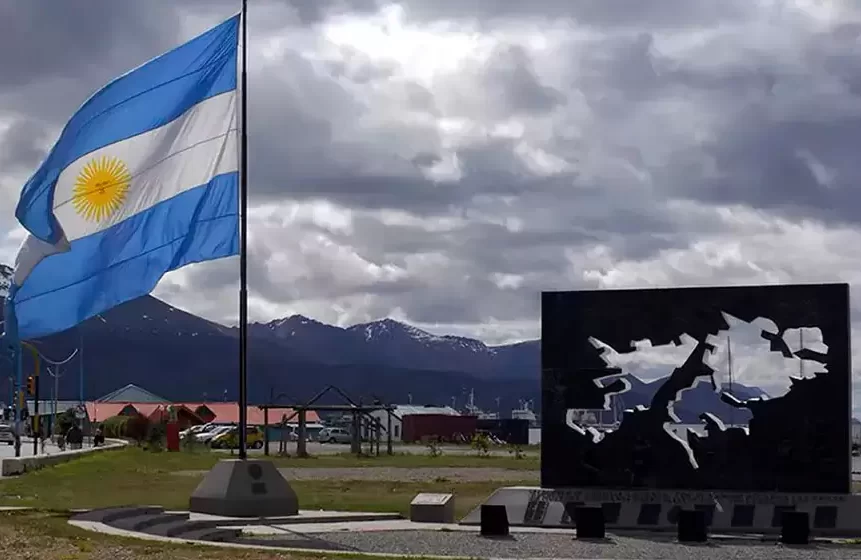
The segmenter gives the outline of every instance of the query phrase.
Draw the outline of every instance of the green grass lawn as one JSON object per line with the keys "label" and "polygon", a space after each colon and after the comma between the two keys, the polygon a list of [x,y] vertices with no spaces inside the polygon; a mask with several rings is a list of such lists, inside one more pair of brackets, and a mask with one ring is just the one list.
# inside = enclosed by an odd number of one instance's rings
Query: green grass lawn
{"label": "green grass lawn", "polygon": [[[209,469],[221,457],[210,453],[187,453],[149,452],[136,447],[89,455],[64,464],[0,481],[0,505],[28,506],[49,510],[66,510],[72,508],[94,508],[127,505],[158,505],[173,509],[186,509],[190,495],[203,476],[179,475],[175,473]],[[524,473],[521,481],[503,483],[498,481],[460,482],[452,479],[438,478],[425,482],[326,480],[301,480],[291,481],[303,509],[319,509],[407,513],[410,501],[418,492],[453,492],[456,496],[456,507],[459,514],[464,515],[500,486],[515,484],[536,484],[535,462],[527,459],[444,456],[434,458],[415,455],[398,455],[389,457],[359,459],[346,456],[324,456],[306,459],[272,459],[279,466],[318,468],[392,467],[415,468],[452,467],[467,469],[478,467],[507,468],[511,465]]]}

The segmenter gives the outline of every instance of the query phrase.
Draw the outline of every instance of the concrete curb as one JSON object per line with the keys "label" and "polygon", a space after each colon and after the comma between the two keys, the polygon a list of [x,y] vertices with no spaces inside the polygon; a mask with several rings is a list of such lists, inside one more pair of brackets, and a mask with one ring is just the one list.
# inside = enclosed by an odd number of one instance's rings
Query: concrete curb
{"label": "concrete curb", "polygon": [[[68,520],[69,525],[84,530],[111,536],[163,543],[167,544],[208,546],[213,548],[269,551],[273,552],[305,554],[311,556],[324,556],[370,558],[403,558],[437,560],[525,560],[520,558],[461,556],[400,554],[386,553],[375,553],[347,550],[324,550],[309,548],[268,546],[257,544],[252,544],[204,541],[162,536],[116,528],[100,522]],[[0,512],[12,513],[25,510],[39,511],[34,508],[26,507],[0,507]],[[603,560],[599,558],[584,558],[574,559],[570,557],[558,558],[549,556],[530,560]],[[836,539],[815,539],[819,541],[830,542],[834,544],[845,544]],[[537,532],[557,533],[561,530],[545,529]],[[528,529],[519,531],[512,527],[512,532],[529,532]],[[464,531],[470,531],[466,527],[458,529]],[[740,540],[730,536],[728,540]],[[68,510],[81,512],[85,510]]]}
{"label": "concrete curb", "polygon": [[92,453],[110,450],[121,449],[127,446],[127,441],[111,439],[106,441],[104,445],[97,447],[93,447],[75,450],[64,451],[56,453],[26,457],[6,458],[0,460],[0,477],[15,476],[47,467],[67,462]]}
{"label": "concrete curb", "polygon": [[475,560],[475,557],[457,556],[437,556],[383,553],[370,553],[354,551],[322,550],[318,549],[281,547],[235,543],[203,541],[169,537],[165,537],[120,529],[98,522],[68,520],[69,524],[81,529],[114,536],[161,542],[163,543],[208,546],[218,548],[228,548],[250,550],[260,550],[285,553],[293,553],[320,556],[358,557],[369,558],[409,558],[435,560]]}

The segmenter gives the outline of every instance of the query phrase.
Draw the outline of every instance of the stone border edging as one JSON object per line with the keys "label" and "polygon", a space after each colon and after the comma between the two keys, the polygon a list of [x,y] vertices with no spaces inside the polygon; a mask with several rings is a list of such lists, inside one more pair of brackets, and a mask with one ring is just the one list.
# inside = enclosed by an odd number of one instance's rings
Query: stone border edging
{"label": "stone border edging", "polygon": [[7,458],[0,460],[0,477],[15,476],[47,467],[67,462],[91,453],[110,450],[121,449],[129,444],[123,440],[108,439],[103,446],[71,450],[55,453],[25,457]]}
{"label": "stone border edging", "polygon": [[239,543],[204,541],[154,535],[112,527],[106,524],[98,522],[68,520],[69,524],[80,529],[109,535],[174,544],[186,545],[190,544],[220,548],[231,548],[249,550],[260,550],[273,552],[307,554],[317,556],[330,556],[376,558],[410,558],[432,560],[475,560],[475,557],[455,556],[418,555],[404,554],[359,552],[350,550],[327,550],[269,546]]}

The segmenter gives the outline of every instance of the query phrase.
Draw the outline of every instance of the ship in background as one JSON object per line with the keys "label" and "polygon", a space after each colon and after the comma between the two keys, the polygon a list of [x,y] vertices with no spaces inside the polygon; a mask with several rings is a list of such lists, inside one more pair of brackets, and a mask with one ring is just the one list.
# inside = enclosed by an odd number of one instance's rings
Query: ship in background
{"label": "ship in background", "polygon": [[[464,406],[463,413],[467,415],[475,416],[480,420],[496,420],[500,418],[499,412],[487,412],[478,407],[475,403],[475,393],[474,389],[471,389],[468,395],[467,400]],[[500,399],[496,398],[497,411],[499,407]],[[455,400],[453,396],[453,403]]]}
{"label": "ship in background", "polygon": [[533,409],[533,400],[522,400],[519,401],[519,407],[511,411],[511,418],[513,419],[528,420],[530,428],[538,428],[540,425],[538,418]]}

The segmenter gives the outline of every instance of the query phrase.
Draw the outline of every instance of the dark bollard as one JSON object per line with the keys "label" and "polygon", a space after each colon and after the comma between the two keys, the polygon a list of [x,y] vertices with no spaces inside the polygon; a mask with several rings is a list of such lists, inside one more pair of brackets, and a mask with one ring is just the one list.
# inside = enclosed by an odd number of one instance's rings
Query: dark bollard
{"label": "dark bollard", "polygon": [[574,517],[576,528],[576,537],[579,539],[605,539],[605,522],[603,509],[601,507],[587,506],[579,506],[575,508]]}
{"label": "dark bollard", "polygon": [[488,505],[486,504],[481,506],[480,515],[480,532],[482,536],[491,537],[504,537],[509,536],[509,524],[506,507],[503,505]]}
{"label": "dark bollard", "polygon": [[809,520],[809,516],[808,512],[788,511],[782,512],[781,525],[781,541],[783,544],[796,545],[805,545],[809,544],[810,531]]}
{"label": "dark bollard", "polygon": [[678,514],[677,533],[679,542],[702,543],[707,541],[706,512],[701,510],[681,510]]}

